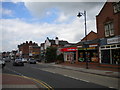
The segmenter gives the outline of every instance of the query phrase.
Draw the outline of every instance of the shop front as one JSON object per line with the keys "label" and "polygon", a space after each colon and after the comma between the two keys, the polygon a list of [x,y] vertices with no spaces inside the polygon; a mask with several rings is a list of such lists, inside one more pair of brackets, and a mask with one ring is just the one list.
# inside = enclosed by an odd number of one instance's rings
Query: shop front
{"label": "shop front", "polygon": [[105,64],[111,64],[116,65],[120,64],[120,37],[116,37],[114,38],[110,38],[106,40],[106,44],[105,45],[101,45],[100,48],[100,63]]}
{"label": "shop front", "polygon": [[86,60],[89,62],[98,62],[98,45],[96,44],[91,44],[90,46],[89,44],[87,48],[85,48],[79,47],[78,50],[78,62],[86,62]]}
{"label": "shop front", "polygon": [[101,63],[110,64],[120,64],[120,44],[116,44],[112,45],[105,45],[100,47],[101,53]]}
{"label": "shop front", "polygon": [[76,54],[77,48],[75,47],[66,47],[68,48],[63,48],[62,47],[61,52],[63,52],[64,58],[65,63],[66,62],[75,63],[76,59]]}

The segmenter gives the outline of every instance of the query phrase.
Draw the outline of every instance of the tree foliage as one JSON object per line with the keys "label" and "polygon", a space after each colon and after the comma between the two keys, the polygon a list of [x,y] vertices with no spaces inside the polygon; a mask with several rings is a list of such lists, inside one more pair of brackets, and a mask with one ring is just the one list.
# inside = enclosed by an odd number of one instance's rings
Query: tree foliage
{"label": "tree foliage", "polygon": [[56,60],[57,54],[56,55],[57,48],[55,47],[48,47],[46,50],[46,55],[45,56],[46,62],[54,62]]}
{"label": "tree foliage", "polygon": [[64,57],[62,53],[61,54],[57,56],[57,60],[61,62],[64,62]]}

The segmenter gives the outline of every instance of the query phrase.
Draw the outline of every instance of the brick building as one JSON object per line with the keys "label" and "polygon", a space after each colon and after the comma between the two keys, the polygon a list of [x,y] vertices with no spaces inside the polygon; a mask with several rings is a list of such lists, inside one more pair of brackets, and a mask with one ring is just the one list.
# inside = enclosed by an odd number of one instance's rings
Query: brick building
{"label": "brick building", "polygon": [[19,54],[20,52],[20,57],[24,58],[28,58],[26,59],[31,58],[39,58],[40,52],[40,48],[37,43],[34,42],[34,44],[31,40],[30,42],[26,41],[27,42],[19,45],[18,44]]}
{"label": "brick building", "polygon": [[106,2],[104,6],[100,12],[96,17],[97,26],[98,38],[100,39],[100,43],[99,54],[100,63],[107,64],[120,64],[120,51],[119,53],[120,49],[120,1],[118,2]]}

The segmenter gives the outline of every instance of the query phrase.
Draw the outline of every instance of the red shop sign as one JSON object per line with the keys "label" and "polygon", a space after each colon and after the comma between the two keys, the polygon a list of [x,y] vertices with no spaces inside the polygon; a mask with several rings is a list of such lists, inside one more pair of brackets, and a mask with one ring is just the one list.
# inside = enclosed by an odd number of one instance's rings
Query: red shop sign
{"label": "red shop sign", "polygon": [[70,47],[68,48],[62,48],[60,51],[64,52],[75,51],[77,50],[77,47]]}

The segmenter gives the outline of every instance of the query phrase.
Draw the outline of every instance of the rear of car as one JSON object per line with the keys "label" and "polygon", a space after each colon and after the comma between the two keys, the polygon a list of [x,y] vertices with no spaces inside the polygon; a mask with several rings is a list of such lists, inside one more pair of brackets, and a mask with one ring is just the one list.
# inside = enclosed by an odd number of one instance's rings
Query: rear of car
{"label": "rear of car", "polygon": [[21,59],[15,59],[15,61],[13,61],[13,66],[24,66],[24,64]]}
{"label": "rear of car", "polygon": [[36,60],[32,59],[29,59],[29,63],[32,64],[36,64]]}
{"label": "rear of car", "polygon": [[22,58],[22,61],[23,63],[27,63],[28,62],[26,58]]}

